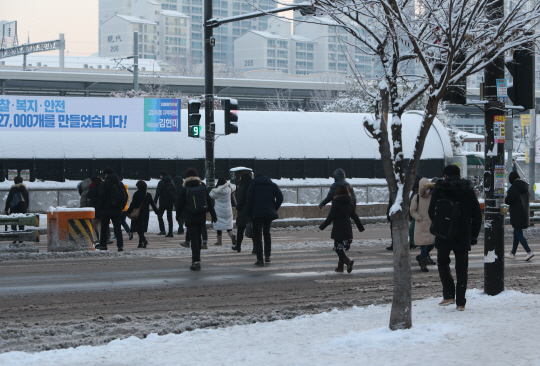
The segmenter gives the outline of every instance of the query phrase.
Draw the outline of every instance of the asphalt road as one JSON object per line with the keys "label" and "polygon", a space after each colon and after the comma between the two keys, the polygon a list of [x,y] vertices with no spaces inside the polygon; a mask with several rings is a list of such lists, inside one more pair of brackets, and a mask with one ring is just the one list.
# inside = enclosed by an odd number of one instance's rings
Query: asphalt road
{"label": "asphalt road", "polygon": [[[129,316],[132,330],[120,336],[136,334],[143,322],[147,331],[163,331],[164,324],[159,322],[152,328],[150,319],[166,317],[173,312],[177,317],[216,314],[240,317],[287,311],[314,312],[356,305],[360,306],[390,302],[392,297],[392,252],[385,250],[390,238],[388,227],[366,229],[354,243],[348,255],[356,261],[352,274],[338,274],[333,271],[337,263],[337,257],[331,248],[328,231],[280,231],[272,233],[276,249],[272,254],[272,263],[262,268],[254,266],[255,259],[248,244],[240,254],[230,250],[230,240],[225,237],[223,246],[202,252],[202,272],[189,271],[190,259],[188,250],[179,251],[179,236],[171,239],[149,235],[153,255],[131,255],[145,250],[136,248],[137,241],[125,241],[126,252],[80,258],[7,260],[0,262],[0,324],[3,329],[17,330],[19,334],[17,340],[0,336],[0,352],[10,349],[43,349],[108,341],[106,336],[97,341],[90,330],[79,337],[70,334],[72,343],[55,343],[55,336],[41,337],[38,343],[22,330],[32,325],[64,324],[66,328],[101,322],[119,316]],[[505,278],[506,288],[539,293],[540,254],[529,262],[507,259]],[[428,273],[421,272],[414,258],[420,251],[415,249],[411,256],[413,272],[413,298],[441,297],[441,288],[435,265]],[[483,243],[479,243],[470,254],[469,288],[483,288]],[[532,237],[531,244],[533,251],[540,241]],[[210,243],[216,237],[210,234]]]}

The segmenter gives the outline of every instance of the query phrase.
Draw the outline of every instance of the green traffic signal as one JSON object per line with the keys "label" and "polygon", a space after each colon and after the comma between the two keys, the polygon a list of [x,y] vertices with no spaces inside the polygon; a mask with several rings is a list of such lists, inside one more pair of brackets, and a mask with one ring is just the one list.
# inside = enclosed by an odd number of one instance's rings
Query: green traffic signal
{"label": "green traffic signal", "polygon": [[188,136],[191,137],[200,137],[201,128],[202,127],[198,125],[188,126]]}

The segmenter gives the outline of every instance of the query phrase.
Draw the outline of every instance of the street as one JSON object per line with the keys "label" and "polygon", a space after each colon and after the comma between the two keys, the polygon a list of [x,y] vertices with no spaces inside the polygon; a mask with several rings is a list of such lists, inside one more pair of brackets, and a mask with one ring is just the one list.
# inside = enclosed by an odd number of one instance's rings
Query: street
{"label": "street", "polygon": [[[153,332],[161,334],[203,328],[274,320],[352,306],[362,306],[392,302],[392,252],[384,250],[390,243],[388,225],[368,225],[365,233],[357,234],[348,255],[355,260],[353,273],[338,274],[333,271],[338,259],[332,248],[329,230],[322,232],[314,228],[273,230],[272,263],[262,268],[254,266],[255,256],[251,254],[251,239],[240,254],[230,250],[230,239],[225,239],[222,247],[214,247],[215,232],[209,231],[209,250],[202,252],[202,272],[190,272],[190,250],[178,246],[180,236],[171,239],[149,234],[150,249],[136,249],[137,240],[125,241],[125,252],[118,254],[113,244],[107,253],[64,253],[60,255],[40,254],[31,259],[8,259],[5,255],[0,262],[0,325],[0,351],[53,349],[88,344],[103,344],[115,338],[135,335],[141,337]],[[530,261],[506,260],[506,288],[527,292],[540,293],[538,277],[540,258],[536,257]],[[418,249],[412,251],[413,300],[441,296],[441,289],[436,266],[430,266],[430,273],[421,273],[414,257],[420,253]],[[483,240],[470,253],[469,288],[483,289]],[[529,235],[533,250],[540,244],[532,231]],[[508,248],[510,231],[507,227],[506,242]],[[46,249],[43,239],[39,249]],[[517,256],[524,254],[521,247]]]}

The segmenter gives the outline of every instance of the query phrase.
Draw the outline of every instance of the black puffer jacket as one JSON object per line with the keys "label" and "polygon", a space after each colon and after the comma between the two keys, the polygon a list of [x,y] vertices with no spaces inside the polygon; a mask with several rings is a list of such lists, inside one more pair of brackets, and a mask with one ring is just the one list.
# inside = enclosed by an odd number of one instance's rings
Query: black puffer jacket
{"label": "black puffer jacket", "polygon": [[95,219],[101,219],[102,211],[102,210],[98,203],[99,203],[99,193],[100,185],[96,185],[96,183],[91,183],[89,187],[88,193],[87,196],[89,205],[91,205],[87,207],[93,207],[95,211]]}
{"label": "black puffer jacket", "polygon": [[246,217],[251,219],[266,218],[277,219],[278,217],[277,211],[280,207],[283,201],[283,196],[281,191],[277,185],[268,177],[261,175],[252,180],[248,190],[246,204]]}
{"label": "black puffer jacket", "polygon": [[[176,209],[177,198],[179,197],[180,192],[183,187],[183,185],[184,179],[180,176],[176,176],[173,180],[174,186],[175,184],[176,194],[176,199],[174,203]],[[158,184],[159,186],[159,183]]]}
{"label": "black puffer jacket", "polygon": [[[28,192],[24,183],[20,183],[14,185],[11,187],[6,201],[5,212],[8,212],[9,214],[18,213],[28,213],[29,201]],[[14,207],[11,207],[11,203],[15,194],[20,193],[21,193],[23,200],[18,202]]]}
{"label": "black puffer jacket", "polygon": [[334,171],[333,176],[335,180],[330,189],[328,193],[326,198],[319,204],[319,209],[323,207],[328,203],[332,201],[335,195],[336,188],[340,185],[344,185],[348,188],[352,201],[353,206],[354,206],[356,210],[356,197],[353,189],[349,183],[344,179],[346,178],[344,169],[339,168]]}
{"label": "black puffer jacket", "polygon": [[448,250],[471,250],[471,244],[476,244],[477,238],[480,231],[482,220],[480,205],[469,180],[459,178],[459,176],[453,176],[445,179],[438,180],[432,195],[428,212],[430,218],[433,222],[436,202],[440,199],[448,199],[459,203],[460,209],[460,219],[459,226],[461,230],[459,239],[454,241],[443,239],[439,237],[435,237],[435,245],[437,249]]}
{"label": "black puffer jacket", "polygon": [[111,194],[112,186],[115,185],[120,193],[124,193],[126,201],[128,196],[124,184],[120,180],[117,174],[112,173],[107,175],[104,180],[99,187],[98,207],[99,207],[102,215],[107,217],[122,216],[123,210],[125,206],[125,203],[119,207],[112,206],[112,201]]}
{"label": "black puffer jacket", "polygon": [[505,199],[505,203],[510,206],[510,221],[513,228],[527,229],[529,225],[529,185],[524,181],[520,179],[515,179],[508,190],[507,195]]}
{"label": "black puffer jacket", "polygon": [[172,179],[169,175],[164,176],[158,184],[156,191],[156,195],[154,199],[154,203],[157,203],[159,198],[159,203],[160,207],[162,206],[166,207],[170,207],[174,205],[177,198],[177,191]]}
{"label": "black puffer jacket", "polygon": [[[195,187],[199,185],[204,185],[199,177],[189,177],[184,180],[183,186],[178,195],[176,205],[177,209],[176,214],[177,221],[180,217],[181,214],[185,221],[186,226],[196,224],[202,224],[206,223],[206,212],[202,213],[193,213],[188,209],[187,204],[187,187]],[[208,213],[209,211],[213,220],[217,220],[213,202],[209,195],[208,190],[206,190],[206,198],[208,209]]]}
{"label": "black puffer jacket", "polygon": [[140,207],[140,212],[138,218],[131,220],[131,229],[135,232],[147,232],[150,213],[150,205],[157,216],[159,212],[153,201],[152,196],[146,189],[139,189],[134,193],[132,201],[127,211],[127,215],[130,215],[133,210]]}
{"label": "black puffer jacket", "polygon": [[338,241],[348,240],[353,238],[351,221],[351,217],[356,224],[360,232],[364,231],[364,228],[352,204],[352,200],[350,196],[346,196],[337,196],[333,199],[331,209],[327,218],[320,226],[320,230],[324,230],[329,224],[333,222],[333,226],[331,234],[331,238]]}
{"label": "black puffer jacket", "polygon": [[246,226],[248,221],[246,217],[246,206],[247,196],[249,185],[244,185],[239,186],[236,193],[236,199],[237,203],[236,207],[237,213],[236,222],[236,226],[239,227]]}

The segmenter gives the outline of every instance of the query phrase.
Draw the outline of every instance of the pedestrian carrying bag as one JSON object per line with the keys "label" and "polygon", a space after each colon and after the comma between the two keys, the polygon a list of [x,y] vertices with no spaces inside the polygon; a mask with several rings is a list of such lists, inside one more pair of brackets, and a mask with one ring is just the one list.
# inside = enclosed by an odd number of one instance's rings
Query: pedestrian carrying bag
{"label": "pedestrian carrying bag", "polygon": [[246,225],[245,234],[246,237],[248,238],[252,238],[253,236],[253,226],[251,221],[248,221]]}
{"label": "pedestrian carrying bag", "polygon": [[135,208],[128,216],[131,220],[137,220],[139,217],[142,206],[146,200],[148,193],[147,193],[141,204],[139,208]]}
{"label": "pedestrian carrying bag", "polygon": [[127,199],[125,189],[123,185],[122,184],[120,190],[117,185],[118,184],[112,184],[110,194],[111,194],[111,198],[110,202],[112,207],[116,208],[125,207]]}
{"label": "pedestrian carrying bag", "polygon": [[13,196],[11,201],[10,204],[10,208],[12,208],[12,209],[16,206],[21,202],[24,202],[24,197],[23,197],[21,192],[16,192]]}
{"label": "pedestrian carrying bag", "polygon": [[435,204],[434,216],[430,228],[430,233],[435,236],[446,240],[455,240],[459,238],[460,230],[459,226],[460,216],[460,207],[459,203],[448,199],[439,199]]}
{"label": "pedestrian carrying bag", "polygon": [[206,213],[208,208],[206,197],[206,187],[203,185],[199,185],[195,187],[187,187],[186,198],[186,203],[188,210],[192,213]]}

